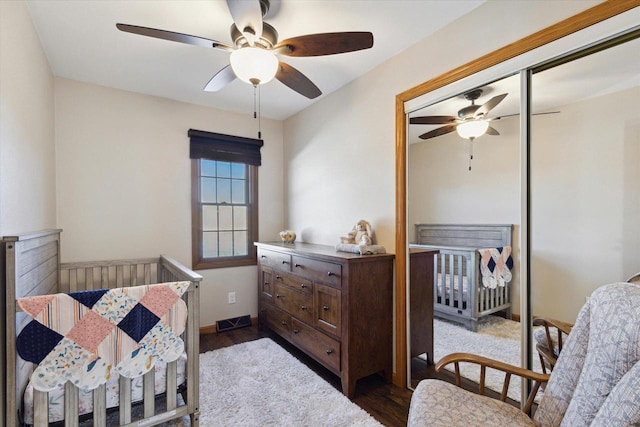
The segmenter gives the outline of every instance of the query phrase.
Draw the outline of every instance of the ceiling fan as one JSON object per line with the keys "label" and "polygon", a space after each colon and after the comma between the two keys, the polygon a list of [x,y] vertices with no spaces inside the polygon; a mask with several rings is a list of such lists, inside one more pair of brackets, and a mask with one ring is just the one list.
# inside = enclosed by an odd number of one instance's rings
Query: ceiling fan
{"label": "ceiling fan", "polygon": [[219,91],[233,81],[236,77],[256,87],[275,78],[293,90],[310,99],[316,98],[322,93],[318,87],[302,73],[287,63],[280,61],[276,55],[300,57],[331,55],[367,49],[373,47],[373,34],[369,32],[336,32],[305,35],[291,38],[278,42],[278,34],[275,28],[262,20],[267,13],[271,4],[269,0],[226,0],[233,22],[230,32],[233,45],[197,36],[164,30],[119,23],[115,25],[119,30],[135,34],[226,51],[231,53],[230,64],[216,73],[206,85],[204,90],[212,92]]}
{"label": "ceiling fan", "polygon": [[498,131],[489,125],[489,121],[500,119],[500,117],[494,118],[487,118],[488,113],[502,101],[508,94],[506,93],[495,96],[481,105],[476,105],[475,101],[483,94],[482,89],[476,89],[464,94],[465,99],[471,101],[471,105],[463,108],[458,111],[457,116],[423,116],[410,118],[410,124],[445,125],[420,135],[419,138],[423,139],[427,139],[447,134],[456,130],[461,137],[472,140],[484,134],[493,135],[499,135]]}

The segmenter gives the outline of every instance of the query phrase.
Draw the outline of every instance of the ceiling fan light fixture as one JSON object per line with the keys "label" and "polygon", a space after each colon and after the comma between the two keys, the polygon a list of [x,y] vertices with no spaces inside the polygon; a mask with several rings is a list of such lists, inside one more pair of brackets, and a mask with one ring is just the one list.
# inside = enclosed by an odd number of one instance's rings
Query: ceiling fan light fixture
{"label": "ceiling fan light fixture", "polygon": [[463,138],[472,140],[484,134],[487,130],[489,126],[488,121],[482,120],[474,120],[470,121],[467,121],[460,124],[455,128],[459,136]]}
{"label": "ceiling fan light fixture", "polygon": [[254,47],[246,47],[236,50],[231,53],[230,60],[231,66],[234,72],[239,79],[253,85],[264,84],[270,81],[274,78],[277,71],[279,62],[275,54],[265,49]]}

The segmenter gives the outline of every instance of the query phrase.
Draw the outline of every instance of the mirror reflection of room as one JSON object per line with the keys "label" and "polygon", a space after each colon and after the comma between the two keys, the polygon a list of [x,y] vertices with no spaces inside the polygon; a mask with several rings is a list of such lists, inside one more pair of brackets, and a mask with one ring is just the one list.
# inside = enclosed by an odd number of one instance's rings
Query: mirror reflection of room
{"label": "mirror reflection of room", "polygon": [[[637,54],[640,49],[640,39],[636,39],[593,53],[534,72],[532,79],[532,108],[548,108],[561,110],[563,114],[532,121],[531,177],[532,311],[534,316],[569,324],[573,324],[579,311],[594,290],[604,283],[625,281],[640,271],[640,155],[640,64]],[[556,358],[560,351],[557,332],[553,330],[551,346],[542,331],[534,331],[534,343],[545,348],[553,347],[552,358]]]}
{"label": "mirror reflection of room", "polygon": [[[511,318],[519,319],[518,239],[520,216],[520,130],[519,119],[520,103],[519,76],[515,75],[476,88],[411,113],[409,117],[408,193],[409,239],[411,243],[410,271],[419,268],[418,250],[434,249],[438,251],[433,266],[433,355],[411,349],[411,382],[414,386],[421,379],[431,375],[427,361],[437,360],[452,352],[464,352],[482,355],[520,366],[520,324]],[[419,277],[410,276],[410,312],[423,310],[427,299],[418,300],[429,285]],[[419,343],[429,325],[422,319],[410,315],[411,343]],[[477,382],[478,371],[461,365],[462,375]],[[520,385],[511,384],[509,396],[519,401]],[[495,379],[495,387],[501,390],[502,376]],[[491,387],[491,373],[487,373],[487,385]]]}

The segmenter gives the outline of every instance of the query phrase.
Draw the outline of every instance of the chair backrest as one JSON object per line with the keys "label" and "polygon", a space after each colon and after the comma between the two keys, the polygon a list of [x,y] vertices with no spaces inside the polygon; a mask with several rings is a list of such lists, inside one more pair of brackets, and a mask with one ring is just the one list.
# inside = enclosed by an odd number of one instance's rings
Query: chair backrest
{"label": "chair backrest", "polygon": [[626,283],[615,283],[601,287],[595,291],[582,309],[558,359],[534,419],[542,426],[573,425],[604,425],[627,426],[640,424],[640,328],[640,284]]}

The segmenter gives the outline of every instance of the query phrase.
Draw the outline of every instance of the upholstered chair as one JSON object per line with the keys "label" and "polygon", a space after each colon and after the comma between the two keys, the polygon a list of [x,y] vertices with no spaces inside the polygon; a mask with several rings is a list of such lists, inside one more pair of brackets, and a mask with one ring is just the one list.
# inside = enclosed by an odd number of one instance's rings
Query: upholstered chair
{"label": "upholstered chair", "polygon": [[[480,394],[472,393],[441,380],[424,380],[419,383],[412,397],[408,426],[589,426],[639,426],[640,420],[640,284],[628,283],[616,283],[604,286],[595,291],[580,312],[551,374],[537,373],[469,354],[457,353],[441,359],[436,366],[437,371],[450,363],[458,364],[462,361],[476,363],[481,367]],[[507,391],[502,392],[501,401],[482,395],[484,388],[484,369],[493,368],[507,373],[505,379],[507,383],[512,374],[534,380],[534,388],[523,411],[505,402]],[[534,394],[547,381],[542,399],[532,420],[527,414],[531,408]]]}

